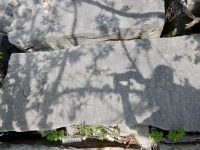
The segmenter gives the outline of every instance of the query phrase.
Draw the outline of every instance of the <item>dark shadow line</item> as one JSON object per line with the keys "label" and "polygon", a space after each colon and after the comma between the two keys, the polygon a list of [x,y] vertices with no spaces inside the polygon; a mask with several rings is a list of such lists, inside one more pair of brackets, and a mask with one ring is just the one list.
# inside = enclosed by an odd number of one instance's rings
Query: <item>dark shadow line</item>
{"label": "dark shadow line", "polygon": [[122,16],[132,18],[139,18],[146,17],[144,18],[151,17],[155,16],[159,18],[163,18],[163,15],[165,15],[165,13],[159,12],[152,12],[140,14],[138,13],[128,13],[114,9],[110,7],[100,4],[102,3],[91,1],[85,0],[81,0],[81,2],[84,2],[89,4],[94,5],[98,7],[100,7],[100,8],[105,10],[116,14]]}
{"label": "dark shadow line", "polygon": [[71,34],[72,38],[74,41],[74,45],[77,46],[78,44],[77,38],[75,37],[74,33],[76,28],[77,18],[77,12],[76,1],[73,1],[74,5],[74,19],[72,29],[72,33]]}

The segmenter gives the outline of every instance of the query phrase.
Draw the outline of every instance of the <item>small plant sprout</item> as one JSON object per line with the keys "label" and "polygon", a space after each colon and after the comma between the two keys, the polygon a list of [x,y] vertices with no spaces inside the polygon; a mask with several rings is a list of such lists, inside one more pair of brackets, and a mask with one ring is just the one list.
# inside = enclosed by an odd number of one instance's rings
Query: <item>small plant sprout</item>
{"label": "small plant sprout", "polygon": [[117,129],[115,129],[114,134],[118,136],[120,135],[120,131]]}
{"label": "small plant sprout", "polygon": [[170,130],[167,136],[168,139],[175,140],[175,141],[181,139],[185,134],[185,132],[183,128],[179,128],[176,130]]}
{"label": "small plant sprout", "polygon": [[51,141],[55,141],[62,140],[62,139],[64,135],[62,132],[51,130],[45,130],[43,131],[42,132],[42,137],[46,137],[47,135],[47,140]]}
{"label": "small plant sprout", "polygon": [[135,127],[133,126],[129,126],[130,129],[133,129]]}
{"label": "small plant sprout", "polygon": [[4,58],[1,56],[2,55],[4,54],[1,52],[0,52],[0,59]]}
{"label": "small plant sprout", "polygon": [[99,137],[102,141],[106,139],[107,138],[107,134],[103,132],[102,131],[99,135]]}
{"label": "small plant sprout", "polygon": [[158,142],[159,142],[159,139],[160,141],[163,136],[163,132],[158,132],[156,129],[155,131],[151,131],[150,136],[155,143]]}
{"label": "small plant sprout", "polygon": [[86,123],[80,123],[82,124],[78,125],[78,129],[81,135],[84,136],[88,136],[90,133],[90,128],[89,127],[84,124]]}
{"label": "small plant sprout", "polygon": [[81,135],[84,136],[94,136],[94,135],[98,137],[102,140],[106,139],[107,137],[107,127],[106,127],[102,125],[94,125],[96,126],[89,125],[85,125],[85,123],[80,123],[82,124],[78,125],[78,129]]}

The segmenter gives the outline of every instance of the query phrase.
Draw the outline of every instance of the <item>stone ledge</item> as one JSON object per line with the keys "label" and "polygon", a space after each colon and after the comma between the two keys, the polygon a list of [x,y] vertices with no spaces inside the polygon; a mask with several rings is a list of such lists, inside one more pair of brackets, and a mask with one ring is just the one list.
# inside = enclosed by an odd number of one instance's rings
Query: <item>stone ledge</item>
{"label": "stone ledge", "polygon": [[101,124],[102,125],[111,125],[124,124],[129,125],[142,124],[151,125],[166,130],[172,130],[181,127],[190,132],[200,131],[199,112],[200,104],[199,100],[200,94],[199,89],[200,85],[199,78],[200,75],[199,70],[200,64],[199,57],[199,46],[200,34],[180,37],[161,39],[147,39],[135,40],[124,42],[103,42],[99,44],[80,46],[53,52],[40,52],[21,54],[12,54],[9,63],[8,74],[4,81],[0,102],[1,103],[0,112],[1,116],[0,121],[0,131],[21,131],[36,130],[53,129],[69,125],[78,124],[84,122],[89,125]]}
{"label": "stone ledge", "polygon": [[11,31],[8,33],[9,41],[18,47],[23,50],[44,51],[62,49],[71,47],[75,45],[88,44],[113,39],[127,39],[159,37],[162,31],[164,25],[165,19],[164,0],[155,0],[148,4],[146,1],[136,0],[134,2],[131,0],[118,0],[118,3],[114,0],[106,1],[99,0],[91,1],[89,0],[63,1],[52,0],[47,3],[36,3],[31,7],[25,7],[30,4],[18,6],[22,8],[15,9],[14,18],[11,25]]}

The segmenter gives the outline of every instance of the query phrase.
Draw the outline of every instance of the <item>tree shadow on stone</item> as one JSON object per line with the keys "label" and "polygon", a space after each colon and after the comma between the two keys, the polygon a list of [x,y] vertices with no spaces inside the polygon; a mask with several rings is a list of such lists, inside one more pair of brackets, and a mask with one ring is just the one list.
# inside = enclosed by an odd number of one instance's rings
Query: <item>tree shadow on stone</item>
{"label": "tree shadow on stone", "polygon": [[[87,47],[82,46],[65,50],[65,51],[54,52],[52,57],[49,52],[39,53],[32,53],[24,55],[24,59],[21,61],[17,55],[14,62],[18,62],[17,69],[11,68],[10,77],[6,80],[4,88],[8,88],[12,93],[3,93],[3,96],[1,112],[1,117],[3,121],[3,126],[10,130],[28,130],[36,125],[38,128],[43,129],[52,128],[54,121],[57,122],[57,120],[52,120],[52,114],[54,113],[58,114],[56,119],[61,120],[60,125],[64,122],[73,122],[78,124],[83,122],[87,114],[95,113],[93,117],[91,114],[91,120],[97,119],[97,122],[100,117],[98,111],[89,109],[99,105],[99,106],[106,105],[107,99],[111,102],[116,102],[116,96],[111,84],[109,83],[102,85],[105,81],[99,77],[103,73],[110,70],[104,70],[98,66],[106,58],[116,51],[112,46],[114,45],[98,43],[94,49],[87,49]],[[157,13],[142,14],[130,13],[127,12],[129,8],[125,6],[119,11],[97,3],[92,1],[84,1],[89,4],[96,6],[107,11],[112,12],[110,16],[101,15],[97,16],[95,21],[98,21],[102,23],[97,27],[103,35],[108,35],[109,30],[114,33],[117,33],[117,39],[122,39],[122,34],[129,34],[133,33],[128,30],[119,31],[120,24],[117,15],[132,18],[136,17],[137,18],[144,17],[142,21],[146,21]],[[36,37],[40,34],[48,35],[48,33],[52,33],[54,30],[60,34],[64,34],[59,27],[59,23],[60,19],[64,19],[57,12],[56,7],[50,11],[54,12],[52,18],[42,18],[40,23],[45,26],[49,22],[49,27],[47,31],[43,31],[42,26],[36,30],[33,34],[31,34],[34,29],[35,18],[33,17],[32,23],[29,29],[31,36]],[[70,35],[71,41],[74,45],[80,44],[75,34],[76,29],[78,9],[77,4],[81,4],[83,1],[71,1],[69,5],[73,7],[73,18]],[[129,112],[130,104],[127,94],[120,93],[124,100],[123,106],[125,114]],[[51,47],[51,43],[48,43],[47,39],[35,39],[31,46],[32,46],[41,40],[41,49],[46,46],[46,50]],[[109,24],[110,22],[116,24],[109,29],[103,26],[104,23]],[[143,46],[143,44],[138,41],[136,45],[138,44],[137,50],[148,48]],[[128,55],[129,52],[123,42],[121,46],[124,48],[124,55]],[[65,105],[65,101],[69,101],[70,108],[61,108]],[[59,49],[65,48],[57,41],[56,47]],[[111,122],[110,119],[115,121],[119,118],[110,118],[104,118]],[[32,118],[33,122],[27,122],[27,119],[32,117],[33,116],[36,118]],[[134,68],[133,62],[131,66],[126,66],[126,69]],[[127,123],[129,123],[130,118],[124,116]],[[111,107],[107,107],[111,110],[117,110],[117,108]],[[57,39],[49,37],[52,41]],[[163,13],[159,13],[160,17],[164,14]],[[69,114],[67,119],[65,114]],[[138,20],[136,24],[141,23]],[[124,86],[119,84],[120,88]],[[101,20],[105,17],[105,21]],[[76,69],[72,67],[76,65]],[[16,74],[15,78],[12,74]],[[124,109],[129,106],[127,110]],[[98,110],[103,112],[105,110]],[[126,91],[127,87],[123,90]],[[147,39],[146,42],[150,42]],[[117,121],[120,123],[121,120]],[[106,97],[110,94],[108,98]]]}
{"label": "tree shadow on stone", "polygon": [[[186,130],[192,128],[195,132],[195,126],[198,126],[199,122],[195,119],[199,117],[198,112],[200,105],[199,101],[200,91],[196,89],[190,85],[186,78],[183,86],[174,83],[173,79],[174,77],[173,69],[167,66],[163,65],[159,65],[154,69],[153,74],[151,78],[144,78],[141,74],[137,72],[131,71],[124,73],[115,75],[116,92],[120,94],[124,105],[125,118],[126,118],[128,125],[131,116],[134,116],[135,122],[139,124],[146,124],[155,126],[167,130],[172,129],[176,129],[182,127]],[[129,96],[134,93],[133,97]],[[142,90],[136,90],[140,88]],[[133,104],[137,103],[137,105]]]}

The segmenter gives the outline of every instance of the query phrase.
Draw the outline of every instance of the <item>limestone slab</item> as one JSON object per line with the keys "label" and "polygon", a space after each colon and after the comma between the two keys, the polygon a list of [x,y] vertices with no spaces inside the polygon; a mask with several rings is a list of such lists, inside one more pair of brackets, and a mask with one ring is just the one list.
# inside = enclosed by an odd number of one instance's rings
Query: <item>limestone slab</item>
{"label": "limestone slab", "polygon": [[2,143],[0,146],[0,148],[7,150],[39,150],[37,149],[48,150],[50,149],[55,150],[137,150],[140,148],[126,148],[128,149],[124,148],[114,147],[96,148],[78,148],[66,146],[64,145],[65,146],[61,146],[55,145],[57,146],[46,145],[48,144],[44,145],[43,145],[39,143],[35,144],[14,144],[6,143]]}
{"label": "limestone slab", "polygon": [[0,32],[5,33],[7,33],[10,29],[10,25],[12,20],[13,14],[14,5],[14,1],[10,0],[1,0],[0,3]]}
{"label": "limestone slab", "polygon": [[159,148],[161,149],[159,150],[181,150],[179,149],[184,150],[199,150],[200,149],[200,145],[198,144],[171,144],[173,145],[167,144],[160,144]]}
{"label": "limestone slab", "polygon": [[109,2],[105,0],[73,0],[75,1],[67,0],[64,1],[60,0],[53,0],[49,1],[47,0],[39,3],[28,1],[22,3],[14,12],[14,18],[11,25],[11,30],[8,34],[9,40],[11,43],[24,50],[35,51],[54,50],[68,48],[77,45],[93,43],[107,40],[144,38],[153,37],[160,37],[164,25],[165,17],[164,0],[155,0],[151,2],[147,2],[147,0],[118,0],[117,2],[114,0],[109,0]]}
{"label": "limestone slab", "polygon": [[18,131],[39,130],[57,128],[69,125],[84,123],[93,125],[96,124],[109,125],[124,124],[128,125],[141,124],[145,124],[155,126],[166,130],[175,129],[182,127],[187,131],[200,131],[200,115],[199,111],[200,105],[200,84],[199,80],[200,74],[199,70],[200,66],[200,45],[199,47],[200,34],[187,36],[168,38],[141,39],[123,42],[109,41],[91,45],[79,46],[58,51],[48,52],[39,52],[20,54],[12,54],[9,63],[8,73],[4,81],[1,93],[0,106],[0,131],[13,130]]}
{"label": "limestone slab", "polygon": [[[2,143],[0,146],[0,148],[7,150],[35,150],[39,149],[46,150],[52,149],[53,150],[70,150],[68,149],[77,150],[138,150],[141,148],[124,148],[114,147],[96,148],[78,148],[63,146],[53,146],[49,145],[35,144],[16,144]],[[160,143],[159,148],[156,149],[156,148],[152,150],[181,150],[198,150],[200,149],[200,145],[198,144],[181,144],[183,145],[177,144],[170,145],[168,144],[161,144]]]}

